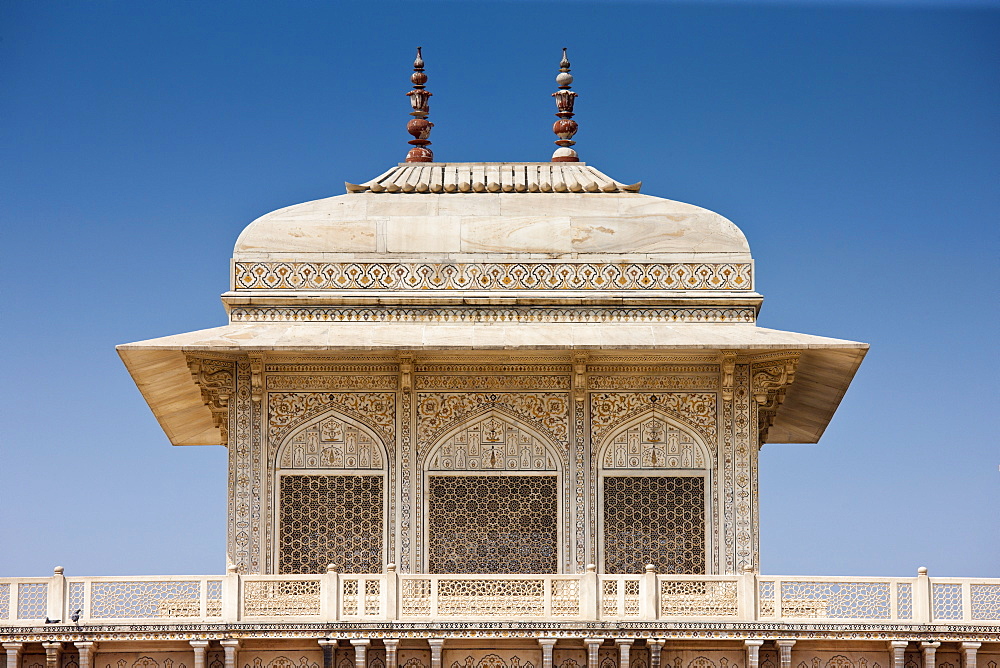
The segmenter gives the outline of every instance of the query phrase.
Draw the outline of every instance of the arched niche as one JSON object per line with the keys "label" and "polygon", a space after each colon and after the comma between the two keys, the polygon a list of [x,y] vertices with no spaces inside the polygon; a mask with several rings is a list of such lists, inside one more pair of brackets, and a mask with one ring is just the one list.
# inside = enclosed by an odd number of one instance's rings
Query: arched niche
{"label": "arched niche", "polygon": [[595,451],[594,466],[598,488],[598,523],[601,567],[605,573],[634,574],[642,573],[646,564],[652,564],[657,572],[671,574],[700,574],[706,572],[711,538],[709,528],[712,523],[712,453],[696,431],[662,410],[654,408],[620,425],[608,435]]}
{"label": "arched niche", "polygon": [[288,434],[277,448],[274,467],[275,485],[275,545],[278,573],[323,573],[331,563],[341,573],[379,573],[386,561],[388,489],[387,480],[389,457],[384,443],[371,428],[336,410],[330,410],[303,423]]}
{"label": "arched niche", "polygon": [[387,458],[386,448],[375,432],[365,425],[335,410],[331,410],[306,422],[289,433],[278,448],[276,459],[276,470],[305,469],[378,470],[384,469]]}
{"label": "arched niche", "polygon": [[491,410],[472,417],[444,434],[427,452],[422,475],[427,553],[425,562],[429,573],[556,573],[560,564],[561,532],[562,460],[552,442],[530,426],[500,411]]}
{"label": "arched niche", "polygon": [[710,452],[696,432],[659,410],[653,409],[621,425],[606,438],[600,450],[599,467],[606,470],[710,469],[712,460]]}
{"label": "arched niche", "polygon": [[457,471],[472,472],[513,472],[517,471],[558,472],[561,465],[561,459],[557,451],[545,437],[531,427],[516,419],[498,411],[492,410],[473,417],[443,435],[432,447],[425,458],[425,470],[431,472]]}

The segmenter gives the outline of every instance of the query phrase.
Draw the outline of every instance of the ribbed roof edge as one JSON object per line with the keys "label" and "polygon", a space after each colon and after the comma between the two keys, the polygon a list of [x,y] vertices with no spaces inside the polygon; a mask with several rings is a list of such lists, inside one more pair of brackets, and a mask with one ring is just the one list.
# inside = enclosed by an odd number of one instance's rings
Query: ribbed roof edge
{"label": "ribbed roof edge", "polygon": [[641,182],[629,185],[612,179],[598,170],[583,163],[545,163],[401,163],[378,177],[362,184],[345,183],[348,193],[489,193],[508,192],[555,193],[599,193],[640,192]]}

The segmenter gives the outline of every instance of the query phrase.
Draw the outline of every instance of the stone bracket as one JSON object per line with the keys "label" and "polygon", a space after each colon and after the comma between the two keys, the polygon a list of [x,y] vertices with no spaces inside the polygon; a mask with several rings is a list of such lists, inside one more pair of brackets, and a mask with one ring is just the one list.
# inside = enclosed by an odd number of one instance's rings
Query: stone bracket
{"label": "stone bracket", "polygon": [[221,431],[223,442],[228,442],[228,413],[231,399],[235,393],[235,363],[230,360],[224,360],[196,357],[187,355],[187,363],[195,383],[199,386],[203,402],[211,411],[213,423]]}
{"label": "stone bracket", "polygon": [[263,356],[250,354],[249,357],[250,367],[251,401],[254,403],[261,403],[264,391],[264,361]]}
{"label": "stone bracket", "polygon": [[790,354],[782,359],[769,361],[765,363],[757,363],[752,366],[751,379],[751,392],[758,406],[758,427],[759,443],[765,443],[768,431],[773,423],[779,408],[784,399],[787,388],[794,382],[795,374],[799,360],[799,353]]}
{"label": "stone bracket", "polygon": [[732,401],[734,396],[734,382],[737,351],[731,350],[722,350],[720,354],[721,382],[721,387],[722,397],[724,401]]}
{"label": "stone bracket", "polygon": [[588,355],[584,354],[578,354],[573,356],[573,377],[572,382],[574,399],[579,403],[585,400],[588,387],[587,367]]}
{"label": "stone bracket", "polygon": [[410,392],[413,388],[414,356],[411,354],[401,354],[399,357],[400,390],[404,392]]}

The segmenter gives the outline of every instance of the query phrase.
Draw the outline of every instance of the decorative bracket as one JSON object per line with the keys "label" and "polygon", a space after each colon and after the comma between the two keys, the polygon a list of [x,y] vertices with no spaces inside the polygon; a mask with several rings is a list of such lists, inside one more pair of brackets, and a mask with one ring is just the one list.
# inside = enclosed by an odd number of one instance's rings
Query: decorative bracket
{"label": "decorative bracket", "polygon": [[578,354],[573,356],[573,390],[574,398],[577,402],[581,402],[585,400],[588,387],[587,370],[588,355],[584,354]]}
{"label": "decorative bracket", "polygon": [[195,383],[200,387],[202,399],[211,412],[213,423],[220,430],[224,444],[228,440],[228,414],[229,402],[235,391],[235,366],[232,361],[201,358],[187,356],[187,363]]}
{"label": "decorative bracket", "polygon": [[264,385],[264,361],[262,355],[250,355],[249,358],[251,374],[250,378],[251,384],[251,399],[253,403],[260,403],[263,397]]}
{"label": "decorative bracket", "polygon": [[737,355],[737,351],[729,350],[722,350],[720,354],[721,380],[721,387],[722,397],[724,401],[732,401],[734,397],[735,369]]}
{"label": "decorative bracket", "polygon": [[413,384],[413,372],[414,366],[412,354],[400,354],[399,359],[400,385],[400,390],[404,392],[408,392],[412,390]]}
{"label": "decorative bracket", "polygon": [[794,382],[795,373],[800,356],[796,353],[792,356],[753,367],[751,390],[754,398],[758,405],[758,425],[759,445],[766,440],[769,428],[773,424],[777,411],[784,399],[787,388]]}

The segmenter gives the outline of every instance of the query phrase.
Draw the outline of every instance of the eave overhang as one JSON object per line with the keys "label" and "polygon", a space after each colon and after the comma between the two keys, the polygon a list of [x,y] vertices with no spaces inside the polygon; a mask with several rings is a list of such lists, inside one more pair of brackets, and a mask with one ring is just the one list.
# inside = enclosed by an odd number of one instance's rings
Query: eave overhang
{"label": "eave overhang", "polygon": [[438,323],[240,323],[117,346],[118,352],[171,443],[175,445],[224,445],[224,439],[189,365],[189,356],[210,358],[237,359],[250,355],[352,354],[367,351],[389,354],[476,351],[518,352],[525,353],[645,351],[655,356],[675,351],[696,351],[707,354],[734,351],[745,360],[759,354],[788,352],[798,354],[798,367],[766,436],[769,443],[816,443],[836,410],[867,351],[869,344],[758,327],[752,324],[575,323]]}

